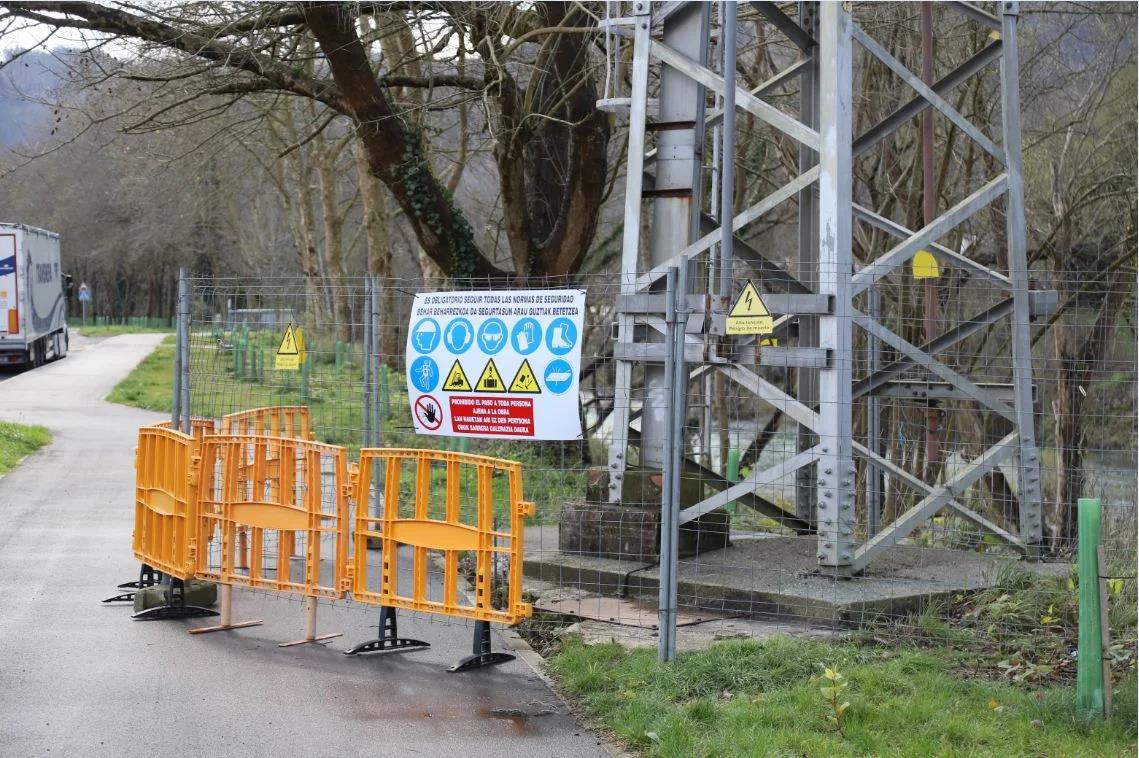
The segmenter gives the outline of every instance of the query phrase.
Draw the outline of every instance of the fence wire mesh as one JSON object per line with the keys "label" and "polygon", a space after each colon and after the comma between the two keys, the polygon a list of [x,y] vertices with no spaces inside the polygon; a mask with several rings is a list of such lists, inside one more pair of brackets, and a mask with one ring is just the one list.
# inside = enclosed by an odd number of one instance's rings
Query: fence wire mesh
{"label": "fence wire mesh", "polygon": [[[971,485],[953,489],[954,507],[942,507],[895,540],[858,577],[838,578],[818,565],[821,524],[810,504],[822,497],[810,468],[779,470],[810,444],[787,411],[762,400],[724,366],[743,371],[793,397],[808,370],[765,365],[766,342],[738,352],[728,364],[689,363],[680,499],[684,509],[749,476],[775,471],[698,520],[682,525],[677,583],[681,648],[717,636],[749,636],[789,630],[802,634],[891,633],[1010,651],[1012,675],[1032,677],[1034,671],[1074,672],[1076,601],[1073,570],[1075,497],[1101,497],[1111,597],[1112,655],[1129,667],[1135,661],[1136,469],[1136,354],[1133,322],[1121,313],[1102,317],[1094,301],[1052,317],[1043,308],[1032,330],[1036,436],[1041,456],[1045,519],[1041,561],[1026,560],[1007,537],[1021,535],[1016,459],[1006,458]],[[638,456],[650,364],[635,364],[628,406],[631,422],[629,459],[620,503],[607,503],[608,457],[613,434],[615,325],[621,287],[617,276],[526,283],[526,288],[578,286],[587,292],[580,393],[583,441],[536,442],[416,436],[407,397],[404,347],[413,297],[425,287],[420,279],[374,279],[377,302],[368,315],[366,278],[315,283],[302,279],[191,279],[190,376],[191,413],[211,418],[263,406],[309,406],[315,440],[346,446],[353,461],[362,446],[443,448],[521,461],[526,498],[538,506],[525,531],[524,586],[536,612],[522,627],[532,640],[551,645],[568,627],[589,637],[655,644],[657,621],[662,478],[659,469]],[[1013,429],[1006,419],[944,389],[945,381],[857,327],[851,355],[833,358],[852,362],[854,442],[875,450],[896,469],[884,477],[856,455],[854,542],[862,545],[887,529],[925,497],[925,488],[952,480]],[[883,279],[875,290],[881,323],[916,346],[955,329],[964,336],[928,353],[1008,404],[1013,370],[1006,291],[979,279],[949,272],[932,287],[939,307],[932,313],[915,305],[930,287],[901,276]],[[288,323],[303,327],[307,358],[298,371],[276,371],[273,359]],[[644,318],[637,328],[637,342],[663,341],[664,319]],[[1056,288],[1071,290],[1079,272],[1050,272]],[[432,597],[444,596],[442,565],[431,563]],[[487,282],[452,281],[448,289],[489,289]],[[471,487],[463,487],[461,509],[475,509]],[[783,345],[795,344],[795,328],[777,334]],[[865,294],[854,302],[866,314],[875,306]],[[433,486],[432,513],[446,506]],[[716,340],[693,332],[687,339],[706,345]],[[379,335],[365,352],[367,328]],[[1107,292],[1118,303],[1131,295]],[[432,615],[440,623],[468,623]]]}

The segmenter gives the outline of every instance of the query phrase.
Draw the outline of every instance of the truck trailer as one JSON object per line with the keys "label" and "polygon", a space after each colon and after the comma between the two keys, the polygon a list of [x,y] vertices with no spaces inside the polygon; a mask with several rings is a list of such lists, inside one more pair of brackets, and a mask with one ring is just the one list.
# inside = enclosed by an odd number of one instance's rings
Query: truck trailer
{"label": "truck trailer", "polygon": [[24,364],[37,367],[48,361],[64,357],[68,351],[67,310],[70,277],[62,272],[60,249],[60,236],[55,233],[21,224],[0,223],[0,365]]}

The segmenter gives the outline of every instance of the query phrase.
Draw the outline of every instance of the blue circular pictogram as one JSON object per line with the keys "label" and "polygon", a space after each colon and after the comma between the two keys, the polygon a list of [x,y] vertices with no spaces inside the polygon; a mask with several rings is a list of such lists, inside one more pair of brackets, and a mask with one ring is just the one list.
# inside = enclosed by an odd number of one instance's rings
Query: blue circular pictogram
{"label": "blue circular pictogram", "polygon": [[445,346],[452,354],[462,354],[473,344],[475,336],[474,330],[469,319],[460,317],[448,322],[445,328],[443,338]]}
{"label": "blue circular pictogram", "polygon": [[414,349],[424,354],[433,352],[438,346],[442,336],[438,322],[432,318],[423,318],[416,323],[411,332],[411,342]]}
{"label": "blue circular pictogram", "polygon": [[532,353],[540,346],[542,339],[541,327],[536,319],[526,317],[516,323],[511,333],[511,343],[515,351],[522,355],[528,355]]}
{"label": "blue circular pictogram", "polygon": [[480,349],[489,356],[495,354],[502,350],[508,340],[508,332],[504,322],[498,318],[491,318],[481,324],[478,330],[477,337]]}
{"label": "blue circular pictogram", "polygon": [[432,392],[438,384],[440,377],[438,365],[434,360],[426,356],[421,356],[412,363],[408,371],[410,380],[413,386],[421,392]]}
{"label": "blue circular pictogram", "polygon": [[573,371],[570,365],[567,361],[560,359],[556,359],[547,365],[544,372],[544,382],[548,390],[555,394],[561,394],[568,390],[573,383],[574,375]]}
{"label": "blue circular pictogram", "polygon": [[577,328],[570,319],[563,317],[558,317],[551,323],[546,333],[546,345],[551,352],[556,355],[565,355],[573,349],[577,342]]}

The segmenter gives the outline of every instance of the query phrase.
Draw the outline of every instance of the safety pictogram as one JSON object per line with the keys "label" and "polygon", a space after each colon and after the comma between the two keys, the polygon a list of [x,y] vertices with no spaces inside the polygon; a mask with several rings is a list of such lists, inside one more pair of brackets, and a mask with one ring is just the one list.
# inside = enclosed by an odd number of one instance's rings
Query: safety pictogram
{"label": "safety pictogram", "polygon": [[502,393],[507,392],[506,387],[496,366],[493,359],[489,359],[480,376],[474,390],[475,392]]}
{"label": "safety pictogram", "polygon": [[774,320],[759,294],[753,283],[749,280],[733,305],[726,319],[725,332],[729,335],[758,335],[769,334],[774,331]]}
{"label": "safety pictogram", "polygon": [[442,425],[443,417],[442,407],[436,399],[430,395],[421,395],[415,402],[414,408],[416,419],[422,427],[430,431],[437,430]]}
{"label": "safety pictogram", "polygon": [[302,331],[300,327],[295,327],[290,322],[275,354],[274,369],[279,370],[298,371],[305,358],[305,351]]}
{"label": "safety pictogram", "polygon": [[510,386],[509,392],[516,393],[541,394],[541,389],[528,360],[524,360],[515,375]]}
{"label": "safety pictogram", "polygon": [[468,379],[459,361],[457,359],[453,364],[442,387],[443,391],[471,391],[472,389]]}

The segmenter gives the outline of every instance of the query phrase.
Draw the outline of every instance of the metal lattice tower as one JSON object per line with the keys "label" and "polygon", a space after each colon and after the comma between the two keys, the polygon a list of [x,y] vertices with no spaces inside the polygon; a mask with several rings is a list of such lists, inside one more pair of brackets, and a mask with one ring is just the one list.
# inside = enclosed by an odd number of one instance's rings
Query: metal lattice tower
{"label": "metal lattice tower", "polygon": [[[695,2],[624,3],[628,15],[607,20],[606,31],[632,47],[629,98],[607,98],[604,106],[627,105],[630,129],[622,254],[622,294],[618,304],[614,433],[609,459],[609,501],[620,503],[634,414],[631,409],[633,366],[645,363],[645,392],[640,422],[640,461],[646,467],[662,466],[669,399],[665,362],[663,281],[670,267],[689,266],[698,272],[688,280],[707,284],[700,296],[689,291],[684,355],[691,383],[717,372],[798,424],[799,451],[789,459],[732,485],[721,479],[717,493],[681,510],[683,524],[739,498],[751,495],[753,506],[802,533],[817,534],[819,567],[836,574],[856,574],[938,512],[947,510],[1030,557],[1037,556],[1042,537],[1040,463],[1034,433],[1030,324],[1055,304],[1055,292],[1030,291],[1025,232],[1018,83],[1017,2],[999,3],[997,17],[966,1],[947,6],[990,31],[990,44],[932,84],[922,80],[858,25],[848,2],[799,3],[796,20],[770,1],[750,3],[766,23],[796,46],[799,57],[778,74],[750,90],[735,86],[734,66],[710,60],[710,39],[718,39],[734,62],[735,6]],[[852,162],[929,108],[993,159],[998,174],[914,231],[857,204],[852,197]],[[924,482],[883,456],[878,405],[880,397],[915,397],[914,383],[896,379],[913,370],[924,372],[921,397],[966,401],[1006,419],[1013,430],[938,484]],[[1000,302],[918,345],[903,338],[878,318],[878,281],[906,265],[921,250],[931,251],[942,266],[955,269],[1000,292]],[[717,218],[701,213],[705,130],[717,129],[723,136],[712,184],[727,179],[727,191],[710,203],[713,214],[731,213],[731,168],[735,154],[732,123],[737,107],[799,145],[799,174],[737,214],[726,231]],[[854,135],[853,53],[856,43],[894,73],[914,94],[904,105],[861,135]],[[724,336],[724,314],[743,281],[731,281],[734,261],[751,269],[775,320],[781,347],[757,347],[756,339]],[[1000,385],[976,381],[941,355],[974,334],[1007,321],[1012,382]],[[993,202],[1004,202],[1007,269],[998,270],[937,242]],[[959,500],[966,490],[1001,463],[1016,459],[1019,533],[1011,533]],[[999,145],[945,100],[955,87],[998,61],[1002,118]],[[791,270],[744,242],[737,233],[791,198],[798,204],[798,250]],[[852,227],[859,222],[896,238],[895,246],[858,267],[852,256]],[[918,491],[920,500],[887,524],[880,524],[883,475]],[[797,476],[795,513],[754,496],[757,490],[791,473]],[[886,345],[897,358],[886,365],[876,360],[856,376],[853,351],[857,328],[873,348]],[[860,538],[856,530],[856,466],[865,466],[870,527]],[[801,91],[797,115],[765,102],[764,96],[795,78]],[[796,368],[794,397],[760,376],[754,365]],[[647,269],[639,264],[642,210],[652,203]],[[855,440],[853,413],[858,398],[867,398],[867,434]],[[649,69],[659,65],[659,103],[650,122]],[[707,110],[707,91],[715,93],[723,107]],[[694,459],[685,461],[687,470],[704,471]],[[703,415],[703,434],[710,434],[710,414]]]}

